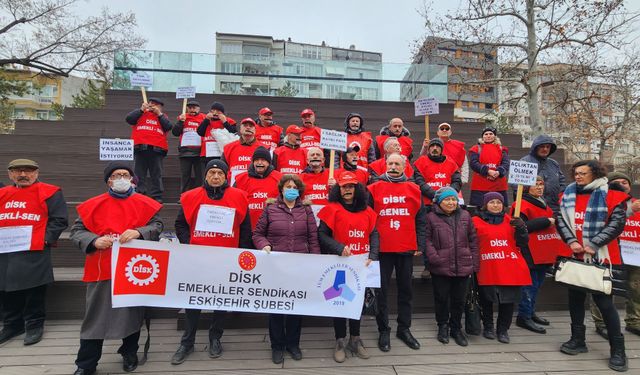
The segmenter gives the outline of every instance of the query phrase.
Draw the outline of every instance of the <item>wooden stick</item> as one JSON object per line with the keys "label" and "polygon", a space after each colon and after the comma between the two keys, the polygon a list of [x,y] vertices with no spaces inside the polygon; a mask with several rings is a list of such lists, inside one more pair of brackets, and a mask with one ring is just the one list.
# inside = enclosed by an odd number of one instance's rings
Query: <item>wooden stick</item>
{"label": "wooden stick", "polygon": [[334,172],[335,154],[335,150],[331,149],[333,150],[330,150],[330,159],[329,174],[329,178],[334,178]]}
{"label": "wooden stick", "polygon": [[143,100],[143,101],[146,105],[148,101],[147,98],[146,91],[144,86],[140,86],[142,94]]}
{"label": "wooden stick", "polygon": [[522,200],[523,190],[523,186],[524,185],[520,184],[518,186],[516,198],[514,214],[514,217],[520,217],[520,213]]}
{"label": "wooden stick", "polygon": [[425,115],[425,139],[430,140],[429,133],[429,114]]}
{"label": "wooden stick", "polygon": [[185,115],[186,113],[187,102],[187,98],[184,98],[183,101],[182,110],[182,114]]}

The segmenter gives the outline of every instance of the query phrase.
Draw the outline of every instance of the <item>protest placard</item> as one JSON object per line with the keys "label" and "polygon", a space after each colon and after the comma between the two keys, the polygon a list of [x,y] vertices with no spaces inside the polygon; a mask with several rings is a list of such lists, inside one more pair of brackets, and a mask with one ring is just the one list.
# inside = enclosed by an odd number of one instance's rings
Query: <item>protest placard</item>
{"label": "protest placard", "polygon": [[428,98],[417,99],[414,103],[414,108],[415,116],[419,116],[435,114],[439,114],[439,103],[437,98],[432,97]]}
{"label": "protest placard", "polygon": [[523,185],[532,186],[536,184],[536,181],[538,166],[537,164],[523,161],[514,160],[510,160],[508,183],[518,185],[517,190],[514,213],[514,217],[519,217],[520,213],[523,190]]}
{"label": "protest placard", "polygon": [[107,139],[101,138],[99,145],[99,160],[103,161],[116,160],[134,160],[133,155],[133,151],[134,143],[132,139]]}

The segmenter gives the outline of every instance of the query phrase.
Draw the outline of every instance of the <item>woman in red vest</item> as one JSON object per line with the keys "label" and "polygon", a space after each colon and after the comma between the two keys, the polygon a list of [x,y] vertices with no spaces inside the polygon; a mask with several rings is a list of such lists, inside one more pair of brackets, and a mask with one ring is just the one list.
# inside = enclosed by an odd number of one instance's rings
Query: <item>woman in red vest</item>
{"label": "woman in red vest", "polygon": [[[496,339],[503,343],[509,343],[508,330],[511,324],[515,303],[519,301],[520,287],[532,284],[528,268],[519,248],[527,246],[528,236],[525,223],[519,218],[512,218],[504,212],[504,196],[496,191],[485,194],[479,214],[472,219],[476,228],[480,257],[480,266],[477,275],[483,324],[483,336],[488,339]],[[493,315],[493,303],[497,303],[499,307],[496,328],[494,332]]]}
{"label": "woman in red vest", "polygon": [[482,132],[482,138],[478,139],[478,144],[470,148],[469,153],[469,164],[473,174],[471,185],[471,192],[469,204],[480,207],[482,206],[484,194],[488,192],[498,192],[503,195],[505,206],[508,201],[507,192],[508,188],[507,181],[507,175],[510,163],[507,148],[501,145],[500,140],[497,136],[497,130],[493,127],[485,127]]}
{"label": "woman in red vest", "polygon": [[[364,185],[359,182],[356,175],[348,171],[342,173],[339,177],[336,185],[331,188],[328,199],[329,203],[319,211],[318,215],[320,222],[318,233],[322,253],[343,256],[363,254],[369,254],[368,264],[372,260],[378,260],[379,244],[378,232],[375,228],[377,216],[373,210],[368,205],[368,193]],[[366,359],[370,357],[364,346],[360,337],[360,320],[349,319],[349,326],[350,340],[345,344],[347,328],[347,318],[334,318],[333,320],[336,343],[334,354],[334,360],[339,363],[345,362],[346,356],[345,349],[361,358]]]}
{"label": "woman in red vest", "polygon": [[[618,237],[623,232],[626,220],[626,202],[630,197],[626,193],[609,189],[605,168],[597,160],[584,160],[576,163],[571,167],[575,182],[567,186],[561,197],[558,221],[558,229],[562,238],[569,246],[575,258],[591,260],[597,263],[617,265],[621,264],[621,260]],[[609,368],[618,371],[626,371],[628,368],[624,342],[618,313],[613,303],[613,296],[593,293],[592,297],[602,314],[609,336],[610,351]],[[571,339],[561,345],[561,351],[566,354],[574,355],[588,351],[585,342],[585,332],[586,328],[584,324],[586,291],[569,288],[569,307],[571,319]]]}

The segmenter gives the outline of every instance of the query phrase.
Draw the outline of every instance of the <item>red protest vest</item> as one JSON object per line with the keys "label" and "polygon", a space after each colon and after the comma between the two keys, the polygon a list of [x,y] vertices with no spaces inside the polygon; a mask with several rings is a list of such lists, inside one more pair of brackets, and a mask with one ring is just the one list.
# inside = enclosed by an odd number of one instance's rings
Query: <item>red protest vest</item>
{"label": "red protest vest", "polygon": [[46,229],[48,218],[48,208],[46,204],[46,200],[52,197],[60,188],[56,186],[40,182],[37,182],[25,188],[20,188],[13,186],[7,186],[0,189],[0,228],[23,226],[32,226],[31,251],[40,251],[44,249]]}
{"label": "red protest vest", "polygon": [[[528,246],[534,262],[534,264],[554,264],[557,256],[561,254],[571,254],[571,250],[561,238],[555,225],[554,225],[538,231],[529,232],[529,241]],[[553,217],[553,212],[548,205],[544,209],[529,202],[523,199],[521,206],[521,213],[526,216],[528,220],[539,218],[549,218]],[[515,209],[515,204],[512,208],[512,214]]]}
{"label": "red protest vest", "polygon": [[295,149],[287,146],[281,146],[275,149],[274,153],[276,156],[276,170],[284,174],[301,174],[303,170],[307,167],[307,162],[306,149],[299,147]]}
{"label": "red protest vest", "polygon": [[[133,229],[145,226],[156,213],[161,209],[162,205],[154,200],[141,194],[134,194],[124,199],[115,198],[105,193],[89,199],[78,206],[77,211],[85,227],[91,232],[99,236],[109,235],[117,237],[128,229]],[[98,250],[87,255],[85,261],[83,282],[93,282],[111,279],[111,248]]]}
{"label": "red protest vest", "polygon": [[511,218],[509,215],[504,215],[503,223],[496,225],[487,223],[478,216],[472,218],[477,231],[477,235],[480,259],[480,269],[477,275],[479,285],[489,285],[522,286],[531,284],[531,279],[528,267],[520,251],[515,244],[515,229],[509,225]]}
{"label": "red protest vest", "polygon": [[300,148],[308,148],[313,146],[320,147],[321,132],[321,128],[314,126],[310,128],[302,126],[303,131],[300,135],[301,137],[301,141]]}
{"label": "red protest vest", "polygon": [[159,117],[153,112],[148,111],[143,113],[136,123],[133,127],[131,136],[134,142],[134,145],[149,145],[161,148],[164,150],[168,150],[167,134],[163,129],[159,121]]}
{"label": "red protest vest", "polygon": [[[205,131],[205,136],[202,137],[202,144],[200,156],[202,157],[206,157],[206,144],[212,142],[217,142],[214,135],[213,135],[212,131],[216,129],[224,129],[223,121],[218,120],[212,120],[209,124]],[[231,125],[235,125],[237,121],[227,116],[227,122]]]}
{"label": "red protest vest", "polygon": [[278,145],[280,141],[283,129],[277,125],[265,126],[258,124],[255,127],[255,134],[256,138],[262,145],[268,149],[275,149]]}
{"label": "red protest vest", "polygon": [[[586,210],[590,196],[590,194],[576,194],[575,219],[575,224],[576,236],[579,243],[583,245],[582,230],[584,222]],[[614,208],[625,201],[629,199],[629,195],[623,192],[612,190],[608,190],[606,201],[608,210],[607,216],[610,216]],[[617,239],[608,243],[607,246],[612,265],[617,265],[622,264],[619,245],[619,241]],[[576,258],[582,258],[582,254],[576,254]],[[570,252],[568,256],[572,256]]]}
{"label": "red protest vest", "polygon": [[347,134],[347,143],[348,147],[358,146],[360,150],[357,155],[358,155],[358,161],[357,165],[362,167],[366,169],[368,166],[368,153],[372,143],[373,142],[372,137],[370,132],[362,132],[358,134]]}
{"label": "red protest vest", "polygon": [[[415,168],[420,172],[424,178],[426,183],[435,190],[437,190],[442,187],[449,186],[451,183],[451,179],[453,175],[459,168],[457,164],[448,157],[441,163],[434,162],[427,156],[420,156],[414,163]],[[430,205],[432,201],[428,198],[423,196],[423,201],[425,205]]]}
{"label": "red protest vest", "polygon": [[239,139],[224,146],[224,150],[223,152],[224,158],[229,167],[228,178],[230,181],[233,175],[237,176],[238,172],[247,171],[251,161],[254,151],[262,145],[255,140],[251,145],[241,144]]}
{"label": "red protest vest", "polygon": [[419,187],[412,182],[408,182],[393,183],[385,181],[377,181],[367,187],[372,195],[374,201],[373,210],[378,216],[377,225],[376,227],[380,236],[380,252],[398,252],[415,251],[417,248],[417,240],[415,224],[415,218],[421,206],[421,195]]}
{"label": "red protest vest", "polygon": [[[247,193],[237,188],[227,187],[224,192],[223,198],[219,200],[210,199],[207,195],[206,190],[202,187],[198,187],[182,194],[180,200],[186,220],[189,226],[191,233],[190,244],[201,245],[227,247],[238,247],[240,234],[240,226],[246,215],[248,207]],[[199,210],[202,204],[213,205],[235,209],[235,213],[233,227],[233,235],[228,235],[219,233],[198,231],[196,229],[196,223]]]}
{"label": "red protest vest", "polygon": [[328,227],[332,230],[334,239],[345,246],[349,246],[350,250],[353,255],[368,253],[370,249],[369,237],[375,228],[376,222],[376,213],[369,207],[362,211],[356,212],[351,212],[347,210],[339,203],[332,202],[322,208],[318,214],[318,218],[327,224]]}
{"label": "red protest vest", "polygon": [[321,205],[326,205],[328,202],[329,185],[328,187],[329,169],[325,169],[320,173],[303,173],[300,175],[305,186],[305,191],[303,199],[311,200],[312,204]]}
{"label": "red protest vest", "polygon": [[[640,211],[627,218],[625,228],[623,232],[620,236],[620,240],[624,240],[634,242],[640,242]],[[636,199],[633,199],[630,201],[635,202]]]}
{"label": "red protest vest", "polygon": [[[357,180],[365,186],[367,185],[369,179],[369,175],[368,171],[365,170],[360,167],[357,167],[355,171],[349,171],[348,172],[354,173],[356,176]],[[338,180],[341,174],[348,171],[346,170],[344,169],[338,169],[334,171],[334,173],[335,179]]]}
{"label": "red protest vest", "polygon": [[[480,152],[477,144],[470,149],[470,152],[479,153],[479,161],[481,164],[488,165],[490,170],[497,170],[501,163],[502,159],[502,150],[508,152],[507,148],[497,144],[482,144]],[[504,191],[508,189],[506,176],[500,177],[494,181],[490,181],[485,177],[473,171],[473,175],[471,183],[471,190],[484,191]]]}
{"label": "red protest vest", "polygon": [[237,176],[235,180],[235,187],[244,191],[247,192],[248,206],[252,227],[254,229],[265,207],[265,201],[269,198],[277,198],[279,194],[278,184],[282,176],[278,171],[273,170],[266,178],[258,178],[250,177],[248,172],[244,172]]}
{"label": "red protest vest", "polygon": [[[413,143],[412,139],[407,136],[401,136],[397,138],[400,144],[401,148],[400,153],[408,158],[412,154],[413,150]],[[385,141],[391,136],[389,135],[380,135],[376,137],[376,142],[381,155],[384,155],[385,151],[383,146]],[[382,156],[381,159],[385,159]]]}
{"label": "red protest vest", "polygon": [[[381,158],[370,164],[369,165],[369,169],[374,172],[379,176],[386,173],[386,158]],[[413,168],[407,159],[405,159],[405,163],[406,163],[404,172],[408,179],[413,176],[414,172]]]}
{"label": "red protest vest", "polygon": [[[181,134],[179,138],[180,146],[182,143],[182,138],[185,133],[190,132],[196,132],[199,125],[206,117],[206,115],[202,113],[199,113],[195,115],[187,114],[185,115],[185,119],[183,123],[183,129]],[[187,146],[190,148],[199,150],[202,148],[199,146]]]}
{"label": "red protest vest", "polygon": [[463,166],[466,154],[465,147],[465,143],[460,141],[449,139],[447,142],[443,141],[444,146],[443,149],[442,154],[446,156],[457,164],[460,169]]}

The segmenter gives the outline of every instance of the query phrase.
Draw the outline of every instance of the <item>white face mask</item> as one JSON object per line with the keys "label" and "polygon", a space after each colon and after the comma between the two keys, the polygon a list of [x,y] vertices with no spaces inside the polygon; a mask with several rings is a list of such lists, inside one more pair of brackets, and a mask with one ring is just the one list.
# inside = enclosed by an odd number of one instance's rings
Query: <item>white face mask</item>
{"label": "white face mask", "polygon": [[124,193],[128,192],[132,185],[131,180],[129,179],[120,178],[112,181],[112,187],[111,185],[112,190],[118,193]]}

